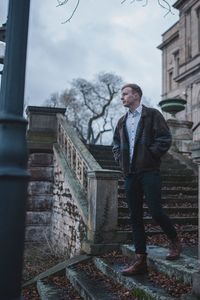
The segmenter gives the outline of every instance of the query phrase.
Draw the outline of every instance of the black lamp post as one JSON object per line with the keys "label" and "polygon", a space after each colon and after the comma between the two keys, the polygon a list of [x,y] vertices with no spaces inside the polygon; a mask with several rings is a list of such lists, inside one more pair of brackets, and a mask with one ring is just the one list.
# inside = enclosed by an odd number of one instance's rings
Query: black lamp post
{"label": "black lamp post", "polygon": [[6,27],[6,23],[2,24],[2,26],[0,28],[0,41],[5,42],[5,37]]}
{"label": "black lamp post", "polygon": [[[5,38],[6,28],[6,23],[4,24],[0,27],[0,42],[5,42]],[[0,64],[4,64],[3,63],[4,58],[2,57],[0,57]],[[0,71],[0,76],[2,73],[2,71]]]}
{"label": "black lamp post", "polygon": [[27,123],[23,116],[25,71],[28,25],[30,0],[9,0],[8,20],[6,26],[6,48],[4,62],[4,69],[1,82],[0,101],[0,300],[20,299],[21,289],[22,266],[24,242],[26,203],[28,178],[27,165],[26,127]]}

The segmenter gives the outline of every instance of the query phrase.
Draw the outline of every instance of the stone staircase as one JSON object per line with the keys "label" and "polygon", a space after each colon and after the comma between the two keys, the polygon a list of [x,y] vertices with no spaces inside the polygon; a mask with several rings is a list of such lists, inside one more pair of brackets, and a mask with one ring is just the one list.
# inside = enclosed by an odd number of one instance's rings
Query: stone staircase
{"label": "stone staircase", "polygon": [[[198,218],[198,179],[196,171],[196,166],[191,165],[191,162],[188,163],[187,159],[183,157],[183,161],[180,161],[173,152],[165,154],[161,167],[162,185],[162,200],[164,209],[173,221],[177,229],[182,232],[197,232]],[[124,181],[123,177],[121,177],[118,183],[118,233],[124,242],[131,239],[131,231],[129,221],[127,204],[125,200]],[[105,169],[119,169],[113,158],[111,146],[89,145],[89,150],[101,166]],[[155,234],[162,233],[161,229],[154,223],[151,217],[147,206],[144,200],[144,221],[147,233],[150,235]]]}
{"label": "stone staircase", "polygon": [[[27,286],[37,282],[37,287],[40,299],[57,300],[71,299],[112,300],[125,300],[180,299],[180,295],[186,294],[191,291],[195,276],[199,270],[196,247],[184,245],[183,254],[177,262],[165,261],[166,249],[155,245],[148,248],[148,262],[150,271],[148,276],[137,276],[129,278],[122,276],[120,271],[129,263],[134,255],[133,249],[128,242],[132,240],[127,207],[124,195],[124,182],[122,176],[118,182],[118,197],[119,211],[118,228],[115,241],[116,249],[106,251],[108,244],[100,244],[104,251],[102,255],[89,255],[85,254],[66,260],[38,275],[25,284]],[[45,118],[41,117],[40,124],[38,124],[38,112],[34,106],[30,111],[34,113],[30,118],[29,123],[34,127],[30,129],[29,148],[30,152],[29,159],[29,168],[31,175],[28,191],[26,241],[44,241],[44,236],[48,239],[52,206],[53,172],[53,164],[52,143],[56,142],[56,136],[58,136],[58,144],[64,152],[69,152],[66,156],[68,169],[64,175],[69,175],[69,165],[74,171],[74,156],[77,160],[75,166],[80,180],[80,166],[82,166],[81,174],[86,175],[88,166],[86,162],[91,161],[86,152],[84,156],[85,161],[81,159],[81,154],[85,152],[85,145],[80,144],[78,136],[73,137],[74,133],[65,121],[55,116],[58,111],[52,113],[52,120],[49,116],[51,109],[40,108],[39,113],[45,112]],[[161,169],[163,182],[162,198],[165,209],[174,220],[179,232],[197,232],[197,174],[195,170],[196,166],[192,166],[184,157],[171,152],[165,156]],[[118,170],[118,166],[114,162],[110,146],[90,146],[89,149],[92,154],[92,171],[96,170],[96,165],[93,160],[93,156],[104,169]],[[149,214],[148,209],[144,203],[144,217],[148,234],[160,233],[160,229],[154,224]],[[72,188],[77,188],[77,178],[74,173],[69,183],[73,182]],[[45,134],[49,127],[51,128],[49,135]],[[195,291],[192,296],[184,299],[193,299]],[[68,296],[71,290],[73,296]],[[103,204],[98,198],[98,203]]]}
{"label": "stone staircase", "polygon": [[[149,273],[146,275],[141,275],[130,277],[123,276],[120,271],[128,265],[134,256],[134,251],[130,245],[124,245],[117,251],[113,251],[100,256],[93,256],[81,255],[56,266],[41,276],[37,282],[37,286],[40,297],[43,300],[49,299],[50,300],[74,299],[97,300],[149,300],[158,299],[162,300],[177,299],[190,299],[185,295],[190,295],[192,288],[192,281],[199,267],[197,261],[194,257],[189,257],[183,254],[179,260],[175,262],[165,261],[166,249],[161,247],[153,246],[149,246],[148,251],[148,257]],[[68,290],[73,290],[73,296],[76,289],[76,296],[67,297]]]}
{"label": "stone staircase", "polygon": [[[118,191],[119,212],[118,227],[118,238],[119,242],[118,249],[99,255],[94,256],[88,255],[80,255],[69,260],[54,267],[41,276],[37,283],[37,289],[42,300],[50,299],[55,300],[69,299],[102,300],[151,300],[200,299],[195,295],[194,282],[199,279],[195,277],[199,270],[199,264],[197,258],[197,251],[196,247],[189,246],[187,249],[185,245],[180,259],[174,262],[168,261],[165,258],[168,249],[158,246],[152,245],[148,245],[148,259],[149,271],[148,275],[141,275],[132,277],[128,277],[121,275],[121,270],[131,262],[134,256],[134,251],[133,246],[126,244],[121,244],[125,241],[129,241],[131,237],[131,231],[128,222],[128,212],[124,197],[123,178],[120,177]],[[161,169],[163,182],[162,196],[164,208],[170,215],[180,232],[196,232],[197,228],[197,176],[194,170],[187,163],[181,163],[171,152],[165,156]],[[112,158],[111,147],[99,146],[90,146],[89,149],[98,162],[105,168],[114,169],[118,169]],[[149,214],[148,209],[144,203],[144,218],[149,235],[160,233],[160,229],[155,226]],[[69,296],[69,291],[73,293]]]}
{"label": "stone staircase", "polygon": [[[156,246],[148,246],[148,263],[150,271],[148,275],[143,276],[127,277],[121,275],[121,270],[129,264],[134,255],[134,251],[133,247],[122,243],[131,240],[131,231],[128,222],[128,211],[124,196],[123,182],[123,178],[120,178],[118,192],[119,209],[118,230],[118,234],[119,246],[118,250],[107,252],[100,256],[83,255],[75,257],[48,270],[42,276],[38,276],[37,287],[40,299],[45,300],[81,299],[102,300],[148,300],[157,299],[161,300],[186,299],[180,297],[186,297],[191,293],[193,281],[193,277],[199,269],[198,262],[196,256],[188,256],[183,254],[177,262],[166,261],[165,257],[167,249]],[[183,231],[192,232],[197,230],[196,226],[197,222],[197,177],[194,171],[174,158],[172,154],[168,154],[165,158],[162,166],[163,190],[163,204],[166,210],[174,220],[178,228]],[[29,157],[29,169],[31,173],[31,178],[28,191],[29,197],[27,211],[27,241],[44,240],[44,235],[48,238],[48,230],[50,222],[51,213],[53,178],[53,169],[52,154],[48,153],[32,153]],[[111,147],[94,146],[90,146],[90,150],[93,155],[104,168],[116,169],[118,168],[112,158]],[[144,218],[148,232],[150,235],[161,232],[153,223],[147,208],[144,204]],[[67,297],[68,289],[77,294],[77,297]],[[170,282],[168,285],[163,284],[161,280]],[[178,296],[176,295],[178,289],[180,291]],[[161,278],[158,281],[154,278]]]}
{"label": "stone staircase", "polygon": [[28,190],[27,212],[26,219],[26,242],[41,242],[49,238],[51,216],[51,212],[53,193],[53,153],[32,152],[29,156],[28,168],[31,176],[29,183]]}

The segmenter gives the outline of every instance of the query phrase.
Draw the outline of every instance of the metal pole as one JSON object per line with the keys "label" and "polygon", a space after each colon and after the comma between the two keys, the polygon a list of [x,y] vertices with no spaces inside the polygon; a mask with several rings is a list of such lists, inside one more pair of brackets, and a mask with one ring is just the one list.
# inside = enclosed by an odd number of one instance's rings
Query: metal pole
{"label": "metal pole", "polygon": [[20,299],[21,289],[22,267],[24,242],[25,222],[27,187],[28,182],[27,163],[26,128],[27,123],[23,116],[25,70],[29,13],[30,0],[10,0],[9,5],[8,18],[6,30],[6,48],[4,62],[4,69],[1,83],[0,100],[0,299]]}

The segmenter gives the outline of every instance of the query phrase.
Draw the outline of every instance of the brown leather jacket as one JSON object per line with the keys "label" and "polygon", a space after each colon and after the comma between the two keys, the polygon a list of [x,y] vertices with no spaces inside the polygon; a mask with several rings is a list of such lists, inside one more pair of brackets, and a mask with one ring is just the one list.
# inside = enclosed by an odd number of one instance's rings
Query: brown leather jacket
{"label": "brown leather jacket", "polygon": [[113,152],[115,160],[119,163],[122,170],[125,175],[135,172],[149,171],[154,170],[159,170],[160,168],[161,158],[167,151],[170,147],[171,143],[171,135],[167,124],[162,114],[158,110],[153,108],[149,108],[143,105],[141,117],[138,125],[136,133],[133,158],[130,164],[129,157],[129,145],[128,136],[126,128],[126,122],[127,114],[126,114],[120,118],[117,125],[114,133],[113,144]]}

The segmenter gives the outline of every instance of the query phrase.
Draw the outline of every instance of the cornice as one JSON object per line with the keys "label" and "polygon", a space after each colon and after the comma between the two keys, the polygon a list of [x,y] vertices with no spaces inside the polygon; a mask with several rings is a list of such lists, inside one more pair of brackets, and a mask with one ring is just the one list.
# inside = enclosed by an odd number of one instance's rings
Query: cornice
{"label": "cornice", "polygon": [[179,35],[179,31],[178,30],[173,34],[169,37],[169,38],[164,41],[158,46],[156,47],[161,50],[176,39],[178,39]]}
{"label": "cornice", "polygon": [[195,66],[191,68],[180,74],[176,77],[173,79],[177,82],[179,82],[183,80],[187,77],[191,75],[192,72],[193,74],[199,72],[200,70],[200,63]]}

